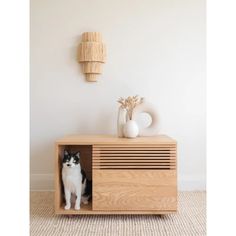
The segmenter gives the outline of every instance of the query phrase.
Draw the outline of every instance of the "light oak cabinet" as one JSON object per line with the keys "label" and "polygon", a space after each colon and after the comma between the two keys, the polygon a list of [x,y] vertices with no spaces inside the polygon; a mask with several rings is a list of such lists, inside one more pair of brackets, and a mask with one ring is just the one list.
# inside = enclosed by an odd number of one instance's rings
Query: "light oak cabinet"
{"label": "light oak cabinet", "polygon": [[[163,214],[172,213],[177,211],[177,146],[176,141],[169,137],[163,135],[152,137],[143,137],[132,139],[118,138],[114,136],[98,135],[100,136],[69,136],[56,142],[55,169],[55,210],[56,214]],[[92,202],[88,205],[81,205],[81,209],[77,211],[73,209],[69,210],[64,210],[64,201],[63,186],[61,178],[62,158],[63,152],[65,148],[71,151],[80,151],[81,155],[81,166],[85,171],[89,179],[92,179],[93,185],[93,191]]]}

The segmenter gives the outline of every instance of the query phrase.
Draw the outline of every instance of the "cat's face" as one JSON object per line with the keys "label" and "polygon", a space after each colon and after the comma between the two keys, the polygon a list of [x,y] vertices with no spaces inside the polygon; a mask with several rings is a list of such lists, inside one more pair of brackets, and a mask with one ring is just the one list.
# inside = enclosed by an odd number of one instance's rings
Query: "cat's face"
{"label": "cat's face", "polygon": [[64,153],[63,162],[63,167],[68,168],[73,168],[79,165],[80,163],[80,155],[78,151],[76,154],[71,154],[67,151],[65,149]]}

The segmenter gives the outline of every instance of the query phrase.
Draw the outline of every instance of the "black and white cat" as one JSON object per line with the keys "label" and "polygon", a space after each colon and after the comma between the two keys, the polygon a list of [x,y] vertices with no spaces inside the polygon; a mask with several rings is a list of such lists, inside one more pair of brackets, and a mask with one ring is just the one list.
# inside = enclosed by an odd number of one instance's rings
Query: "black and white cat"
{"label": "black and white cat", "polygon": [[66,149],[64,152],[63,163],[62,174],[62,178],[64,186],[64,190],[66,203],[65,208],[67,210],[71,208],[71,195],[74,194],[76,195],[75,207],[76,211],[80,209],[80,205],[81,201],[84,204],[88,204],[88,201],[91,196],[92,188],[92,183],[86,177],[85,171],[81,169],[80,160],[80,156],[79,152],[78,152],[74,154],[70,154]]}

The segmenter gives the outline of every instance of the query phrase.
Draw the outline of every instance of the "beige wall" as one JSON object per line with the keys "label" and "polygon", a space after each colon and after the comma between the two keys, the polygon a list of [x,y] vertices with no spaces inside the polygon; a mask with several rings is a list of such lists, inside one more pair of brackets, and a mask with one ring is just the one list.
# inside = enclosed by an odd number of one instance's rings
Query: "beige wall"
{"label": "beige wall", "polygon": [[[168,134],[178,140],[179,150],[179,183],[181,189],[205,189],[205,160],[206,156],[205,137],[205,12],[205,0],[100,0],[31,0],[31,167],[31,189],[53,189],[53,167],[54,141],[64,135],[75,133],[103,133],[114,134],[116,130],[117,105],[116,101],[118,97],[138,94],[144,96],[154,103],[158,109],[161,119],[160,129],[162,133]],[[98,83],[86,83],[78,65],[76,61],[76,50],[81,34],[85,31],[100,31],[107,46],[108,54],[108,59]]]}

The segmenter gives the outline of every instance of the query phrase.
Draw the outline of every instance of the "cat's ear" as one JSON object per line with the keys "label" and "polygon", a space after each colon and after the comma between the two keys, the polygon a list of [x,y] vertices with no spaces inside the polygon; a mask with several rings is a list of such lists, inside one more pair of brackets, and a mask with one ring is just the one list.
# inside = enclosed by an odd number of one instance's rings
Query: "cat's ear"
{"label": "cat's ear", "polygon": [[78,152],[74,155],[79,159],[80,159],[80,152]]}
{"label": "cat's ear", "polygon": [[69,154],[67,150],[64,150],[64,156],[68,156]]}

